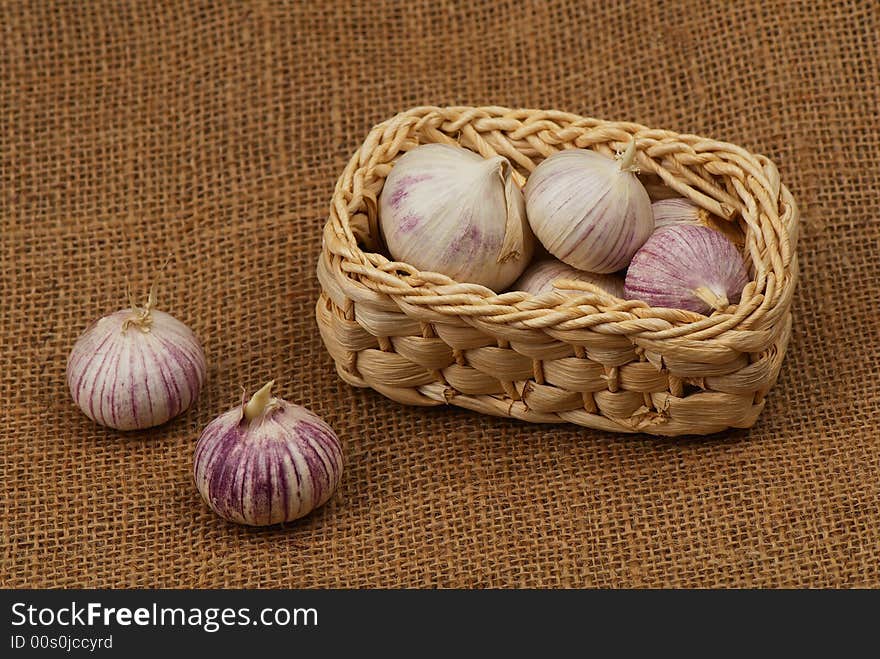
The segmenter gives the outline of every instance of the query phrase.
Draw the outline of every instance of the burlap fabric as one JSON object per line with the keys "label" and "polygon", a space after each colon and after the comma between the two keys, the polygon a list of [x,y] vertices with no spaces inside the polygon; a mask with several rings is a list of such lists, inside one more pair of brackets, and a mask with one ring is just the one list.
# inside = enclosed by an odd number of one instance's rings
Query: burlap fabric
{"label": "burlap fabric", "polygon": [[[880,400],[876,293],[880,287],[880,139],[876,131],[879,21],[876,2],[758,3],[441,2],[223,3],[7,2],[0,9],[0,155],[2,183],[2,522],[4,587],[69,587],[880,586]],[[313,314],[320,235],[336,177],[371,126],[404,108],[426,104],[553,108],[711,136],[772,157],[802,207],[801,268],[792,344],[779,381],[756,428],[702,439],[664,440],[489,418],[459,409],[410,409],[340,382],[320,341]],[[321,413],[344,438],[348,467],[336,498],[316,515],[282,529],[254,530],[228,525],[206,510],[191,480],[192,449],[202,427],[251,388],[274,376],[280,393]],[[91,319],[123,306],[126,277],[143,293],[168,253],[175,256],[160,280],[160,307],[188,323],[205,343],[210,380],[195,409],[159,430],[127,435],[97,427],[75,408],[65,388],[64,363],[73,341]]]}

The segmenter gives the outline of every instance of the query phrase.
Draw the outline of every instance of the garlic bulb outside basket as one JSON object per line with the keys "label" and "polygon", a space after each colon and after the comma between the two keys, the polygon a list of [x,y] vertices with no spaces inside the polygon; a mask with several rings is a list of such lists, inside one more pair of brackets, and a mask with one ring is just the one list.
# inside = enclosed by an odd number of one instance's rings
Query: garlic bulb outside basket
{"label": "garlic bulb outside basket", "polygon": [[120,430],[144,429],[162,424],[189,408],[198,397],[206,378],[206,359],[199,341],[188,327],[167,313],[153,309],[155,299],[152,294],[144,308],[134,307],[105,316],[94,323],[78,338],[68,358],[66,376],[70,392],[75,402],[88,417],[99,424]]}
{"label": "garlic bulb outside basket", "polygon": [[588,282],[604,290],[615,297],[623,298],[623,278],[616,274],[598,274],[581,271],[553,258],[533,263],[512,286],[510,290],[525,291],[537,295],[554,290],[582,293],[582,291],[575,289],[561,289],[554,286],[555,281],[563,279]]}
{"label": "garlic bulb outside basket", "polygon": [[655,307],[685,309],[701,313],[726,309],[730,304],[739,302],[741,292],[749,280],[742,257],[736,248],[722,233],[706,227],[687,224],[676,224],[655,232],[634,257],[627,271],[625,286],[625,298],[641,300]]}
{"label": "garlic bulb outside basket", "polygon": [[597,273],[610,273],[623,269],[652,232],[654,225],[650,199],[644,187],[634,173],[635,141],[631,141],[624,154],[618,161],[593,151],[582,149],[570,149],[555,153],[539,164],[531,174],[524,189],[528,220],[537,238],[553,256],[580,270]]}
{"label": "garlic bulb outside basket", "polygon": [[397,160],[386,180],[379,201],[379,216],[381,231],[392,259],[410,264],[421,270],[441,273],[461,283],[476,283],[497,291],[503,290],[519,276],[528,264],[534,249],[534,238],[528,225],[521,191],[512,177],[510,162],[501,156],[485,159],[464,148],[441,144],[425,144],[412,149]]}
{"label": "garlic bulb outside basket", "polygon": [[225,519],[241,524],[260,526],[292,521],[306,515],[329,500],[340,483],[343,467],[342,447],[334,431],[319,417],[307,409],[271,395],[272,381],[244,403],[219,416],[205,428],[195,448],[193,471],[195,483],[202,497],[213,511]]}

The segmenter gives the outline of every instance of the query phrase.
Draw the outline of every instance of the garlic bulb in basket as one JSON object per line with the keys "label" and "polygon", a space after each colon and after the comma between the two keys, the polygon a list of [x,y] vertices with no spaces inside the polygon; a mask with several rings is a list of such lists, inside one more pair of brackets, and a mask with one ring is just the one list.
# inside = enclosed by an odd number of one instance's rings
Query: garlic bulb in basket
{"label": "garlic bulb in basket", "polygon": [[636,252],[652,233],[654,225],[650,199],[645,189],[634,173],[635,143],[633,139],[619,161],[589,150],[571,149],[555,153],[539,164],[531,174],[524,189],[528,220],[538,240],[557,258],[580,270],[598,273],[610,273],[624,268]]}
{"label": "garlic bulb in basket", "polygon": [[743,288],[749,282],[742,257],[735,247],[722,233],[706,227],[686,224],[675,224],[655,232],[635,255],[627,271],[625,286],[625,298],[641,300],[652,306],[690,310],[701,313],[725,309],[729,304],[738,302]]}
{"label": "garlic bulb in basket", "polygon": [[555,259],[549,259],[532,264],[512,286],[509,290],[529,292],[536,295],[554,290],[569,291],[580,293],[584,292],[576,289],[562,289],[554,287],[554,282],[563,279],[588,282],[597,286],[614,296],[623,298],[623,278],[616,274],[598,274],[581,271]]}
{"label": "garlic bulb in basket", "polygon": [[501,156],[485,159],[464,148],[441,144],[426,144],[417,147],[400,157],[387,177],[379,201],[379,217],[382,234],[392,258],[409,264],[421,270],[442,273],[459,282],[475,283],[500,291],[516,279],[528,264],[534,249],[534,238],[526,221],[522,193],[512,177],[510,163]]}
{"label": "garlic bulb in basket", "polygon": [[652,205],[655,227],[655,231],[678,224],[685,224],[697,226],[704,226],[721,232],[735,244],[740,245],[744,244],[744,235],[735,223],[718,218],[702,208],[683,198],[672,198],[655,201]]}

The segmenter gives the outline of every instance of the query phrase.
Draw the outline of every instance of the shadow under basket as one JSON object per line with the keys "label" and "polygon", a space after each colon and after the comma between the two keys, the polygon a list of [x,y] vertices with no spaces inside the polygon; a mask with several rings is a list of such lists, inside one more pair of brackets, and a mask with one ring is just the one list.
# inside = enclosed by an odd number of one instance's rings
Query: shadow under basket
{"label": "shadow under basket", "polygon": [[[752,427],[764,407],[766,394],[776,382],[791,332],[790,306],[797,279],[798,210],[771,160],[728,143],[622,122],[609,122],[556,111],[518,110],[496,107],[418,107],[402,113],[374,127],[336,183],[317,271],[322,291],[315,311],[321,335],[342,379],[357,387],[370,387],[395,401],[412,405],[456,405],[482,413],[542,423],[566,422],[608,431],[676,436]],[[738,304],[708,316],[688,311],[648,307],[644,302],[620,300],[585,283],[580,293],[498,293],[383,257],[376,201],[396,157],[422,143],[455,143],[487,157],[503,155],[513,163],[520,185],[541,160],[563,148],[587,148],[611,156],[623,150],[633,136],[637,139],[639,176],[653,198],[685,196],[739,233],[742,252],[751,277]]]}

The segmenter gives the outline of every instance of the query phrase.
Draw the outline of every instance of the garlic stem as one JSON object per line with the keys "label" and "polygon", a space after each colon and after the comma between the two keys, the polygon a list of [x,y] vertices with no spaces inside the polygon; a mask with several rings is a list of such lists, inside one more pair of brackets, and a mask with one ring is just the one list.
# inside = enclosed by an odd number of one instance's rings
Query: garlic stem
{"label": "garlic stem", "polygon": [[635,138],[633,137],[620,159],[619,164],[620,170],[629,172],[635,170],[634,163],[637,151]]}
{"label": "garlic stem", "polygon": [[499,172],[502,177],[505,171],[504,166],[508,161],[502,156],[495,156],[486,159],[481,163],[479,165],[487,175],[492,175]]}
{"label": "garlic stem", "polygon": [[718,294],[706,287],[697,287],[693,292],[698,298],[707,304],[713,309],[721,311],[725,309],[729,306],[729,302],[725,294]]}
{"label": "garlic stem", "polygon": [[133,316],[125,320],[122,326],[122,332],[125,332],[129,326],[134,325],[144,332],[148,332],[152,323],[151,309],[156,305],[155,284],[150,287],[147,300],[143,307],[139,307],[134,301],[130,288],[127,292]]}
{"label": "garlic stem", "polygon": [[148,295],[147,301],[144,307],[144,312],[148,315],[151,309],[155,306],[156,302],[155,288],[155,284],[151,284]]}
{"label": "garlic stem", "polygon": [[274,380],[267,383],[253,395],[244,408],[244,416],[249,422],[259,417],[265,412],[267,408],[274,399],[271,395],[271,389],[274,384]]}
{"label": "garlic stem", "polygon": [[524,207],[516,202],[521,195],[521,191],[512,176],[512,167],[506,159],[499,157],[500,161],[498,172],[504,186],[506,215],[505,226],[505,232],[500,251],[496,261],[499,265],[511,260],[518,260],[528,251],[525,243],[527,238],[524,228],[528,224],[524,216]]}

